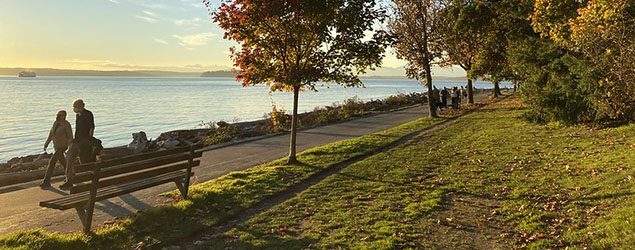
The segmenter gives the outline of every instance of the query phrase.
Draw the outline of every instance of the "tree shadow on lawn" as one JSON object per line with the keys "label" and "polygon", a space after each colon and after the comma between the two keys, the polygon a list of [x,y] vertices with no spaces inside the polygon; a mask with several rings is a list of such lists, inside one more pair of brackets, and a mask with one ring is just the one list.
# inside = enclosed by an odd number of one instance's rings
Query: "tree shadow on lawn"
{"label": "tree shadow on lawn", "polygon": [[502,112],[521,111],[528,110],[528,108],[527,107],[519,106],[509,106],[502,104],[499,106],[488,106],[490,107],[484,109],[480,109],[478,112],[490,113],[493,112]]}
{"label": "tree shadow on lawn", "polygon": [[[212,247],[201,247],[201,249],[205,249],[209,248],[216,249],[310,249],[312,245],[318,241],[312,238],[302,236],[291,227],[285,229],[281,229],[281,225],[271,225],[271,232],[266,232],[258,231],[243,225],[239,225],[233,229],[233,235],[240,234],[242,237],[224,235],[221,244],[216,244]],[[257,246],[253,241],[249,241],[249,239],[257,239]],[[246,240],[240,239],[244,237]]]}
{"label": "tree shadow on lawn", "polygon": [[[537,200],[541,200],[547,197],[538,197],[540,198],[534,197],[530,198],[530,197],[525,198],[501,196],[496,197],[491,195],[478,194],[470,192],[462,191],[455,191],[455,193],[459,195],[463,195],[475,197],[483,199],[489,199],[503,201],[519,201],[534,202]],[[582,196],[582,197],[567,199],[573,201],[596,201],[610,199],[614,199],[622,197],[634,195],[635,192],[623,192],[607,194],[600,195]]]}
{"label": "tree shadow on lawn", "polygon": [[571,199],[571,201],[596,201],[610,199],[615,199],[627,196],[631,196],[635,194],[635,192],[628,191],[624,192],[615,193],[598,195],[584,196],[577,198]]}
{"label": "tree shadow on lawn", "polygon": [[390,184],[398,186],[401,186],[410,184],[412,183],[400,182],[392,181],[379,179],[375,179],[361,176],[357,175],[350,174],[344,173],[338,173],[335,175],[344,176],[353,179],[357,180],[361,180],[365,181],[382,183],[386,184]]}
{"label": "tree shadow on lawn", "polygon": [[[307,152],[303,152],[303,158],[307,158],[313,156],[322,156],[326,155],[330,156],[339,155],[345,155],[343,156],[349,155],[352,153],[357,153],[370,154],[373,152],[365,152],[370,148],[375,148],[380,149],[376,145],[376,143],[370,142],[357,142],[354,144],[349,144],[345,145],[348,146],[347,150],[336,149],[334,148],[331,150],[324,150]],[[300,162],[299,164],[304,164]]]}

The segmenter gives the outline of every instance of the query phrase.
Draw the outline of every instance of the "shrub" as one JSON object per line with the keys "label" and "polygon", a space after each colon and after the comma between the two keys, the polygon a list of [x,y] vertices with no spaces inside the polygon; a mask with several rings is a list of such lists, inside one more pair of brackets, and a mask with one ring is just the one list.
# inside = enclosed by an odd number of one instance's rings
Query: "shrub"
{"label": "shrub", "polygon": [[[205,145],[212,145],[226,142],[230,141],[234,138],[239,137],[240,134],[238,126],[221,121],[222,122],[215,123],[211,122],[207,123],[208,128],[212,130],[212,135],[208,136],[205,140]],[[224,126],[219,126],[220,123]]]}
{"label": "shrub", "polygon": [[324,109],[319,110],[316,114],[316,118],[315,120],[316,124],[323,124],[335,122],[344,119],[340,113],[340,109],[339,108],[331,107],[327,107]]}
{"label": "shrub", "polygon": [[273,105],[272,110],[272,111],[269,115],[271,123],[271,132],[286,131],[290,130],[291,122],[291,115],[287,114],[285,109],[278,109],[276,105]]}
{"label": "shrub", "polygon": [[399,93],[399,94],[392,96],[387,97],[383,99],[383,102],[388,105],[393,106],[397,106],[404,105],[410,103],[409,97],[402,93]]}
{"label": "shrub", "polygon": [[365,111],[367,111],[365,103],[360,99],[356,96],[355,97],[345,100],[343,104],[339,107],[341,107],[341,112],[344,118],[347,118],[361,115],[365,113]]}

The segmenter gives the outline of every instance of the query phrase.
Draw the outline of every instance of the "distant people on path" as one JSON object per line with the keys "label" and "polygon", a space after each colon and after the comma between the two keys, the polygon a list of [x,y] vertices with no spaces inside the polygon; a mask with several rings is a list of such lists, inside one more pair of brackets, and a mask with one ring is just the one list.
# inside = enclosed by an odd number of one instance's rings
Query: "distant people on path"
{"label": "distant people on path", "polygon": [[441,100],[442,104],[440,105],[444,108],[447,107],[447,100],[449,96],[449,93],[446,87],[444,87],[442,91],[441,89]]}
{"label": "distant people on path", "polygon": [[63,189],[72,187],[72,181],[75,173],[74,164],[78,155],[81,164],[96,162],[96,155],[100,153],[103,148],[101,145],[101,141],[93,137],[95,126],[93,113],[85,108],[85,102],[81,99],[77,99],[72,103],[73,110],[76,114],[75,136],[69,148],[67,155],[66,181],[59,187]]}
{"label": "distant people on path", "polygon": [[50,159],[48,165],[44,178],[40,186],[43,188],[50,187],[50,180],[54,169],[58,161],[59,161],[65,169],[67,166],[67,162],[64,154],[71,143],[73,139],[71,124],[66,120],[67,114],[65,110],[59,110],[56,115],[56,119],[53,124],[45,143],[43,149],[45,153],[50,143],[52,140],[55,152]]}

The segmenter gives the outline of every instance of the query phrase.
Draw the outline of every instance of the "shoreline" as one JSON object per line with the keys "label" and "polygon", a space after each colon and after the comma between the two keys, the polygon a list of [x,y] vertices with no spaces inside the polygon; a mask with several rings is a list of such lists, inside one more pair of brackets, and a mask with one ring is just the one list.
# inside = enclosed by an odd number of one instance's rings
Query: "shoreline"
{"label": "shoreline", "polygon": [[[172,130],[165,132],[151,141],[139,133],[133,133],[132,142],[128,145],[105,148],[100,160],[112,159],[140,153],[157,151],[185,145],[183,141],[191,143],[205,143],[205,147],[246,140],[257,137],[266,136],[288,131],[283,127],[289,125],[284,123],[291,119],[286,110],[278,110],[277,114],[269,113],[269,117],[253,121],[230,123],[223,121],[215,123],[204,123],[208,128]],[[378,100],[373,100],[366,102],[356,101],[352,98],[335,107],[330,106],[299,114],[300,125],[299,129],[330,124],[344,121],[367,115],[389,112],[395,110],[420,104],[424,93],[411,93],[394,95]],[[8,185],[6,179],[19,179],[19,175],[32,175],[33,177],[25,179],[33,180],[40,175],[43,175],[52,153],[14,157],[5,163],[0,163],[0,186]],[[475,89],[475,94],[489,93],[493,89]],[[57,166],[54,176],[61,174],[62,167]],[[344,115],[340,113],[351,112]]]}

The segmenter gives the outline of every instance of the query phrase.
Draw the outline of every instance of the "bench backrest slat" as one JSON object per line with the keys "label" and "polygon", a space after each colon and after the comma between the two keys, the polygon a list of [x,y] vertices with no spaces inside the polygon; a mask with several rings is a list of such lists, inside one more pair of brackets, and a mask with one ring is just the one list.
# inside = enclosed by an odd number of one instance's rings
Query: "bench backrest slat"
{"label": "bench backrest slat", "polygon": [[[165,166],[144,171],[139,172],[135,172],[127,175],[122,175],[112,178],[104,179],[102,180],[100,179],[97,185],[97,188],[101,188],[139,180],[164,174],[173,172],[187,168],[189,164],[188,162],[173,165]],[[71,188],[71,194],[79,193],[91,190],[92,184],[90,183],[82,183]],[[197,161],[193,161],[193,166],[200,166],[200,160],[195,160]]]}
{"label": "bench backrest slat", "polygon": [[[75,166],[75,172],[78,173],[92,170],[93,167],[98,167],[102,168],[124,164],[133,162],[140,161],[147,159],[155,158],[169,155],[179,153],[190,152],[190,146],[181,147],[167,150],[154,152],[139,154],[108,160],[97,162],[94,165],[90,163]],[[202,144],[192,145],[195,151],[202,149],[204,145]]]}
{"label": "bench backrest slat", "polygon": [[[128,163],[104,168],[100,168],[99,178],[103,178],[132,172],[155,167],[163,165],[169,164],[190,159],[189,151],[185,153],[180,153],[142,160],[143,161],[131,162]],[[92,179],[92,172],[85,172],[75,176],[73,179],[73,184],[81,183]],[[199,152],[195,152],[193,158],[198,158],[202,156],[202,151],[197,151]]]}

